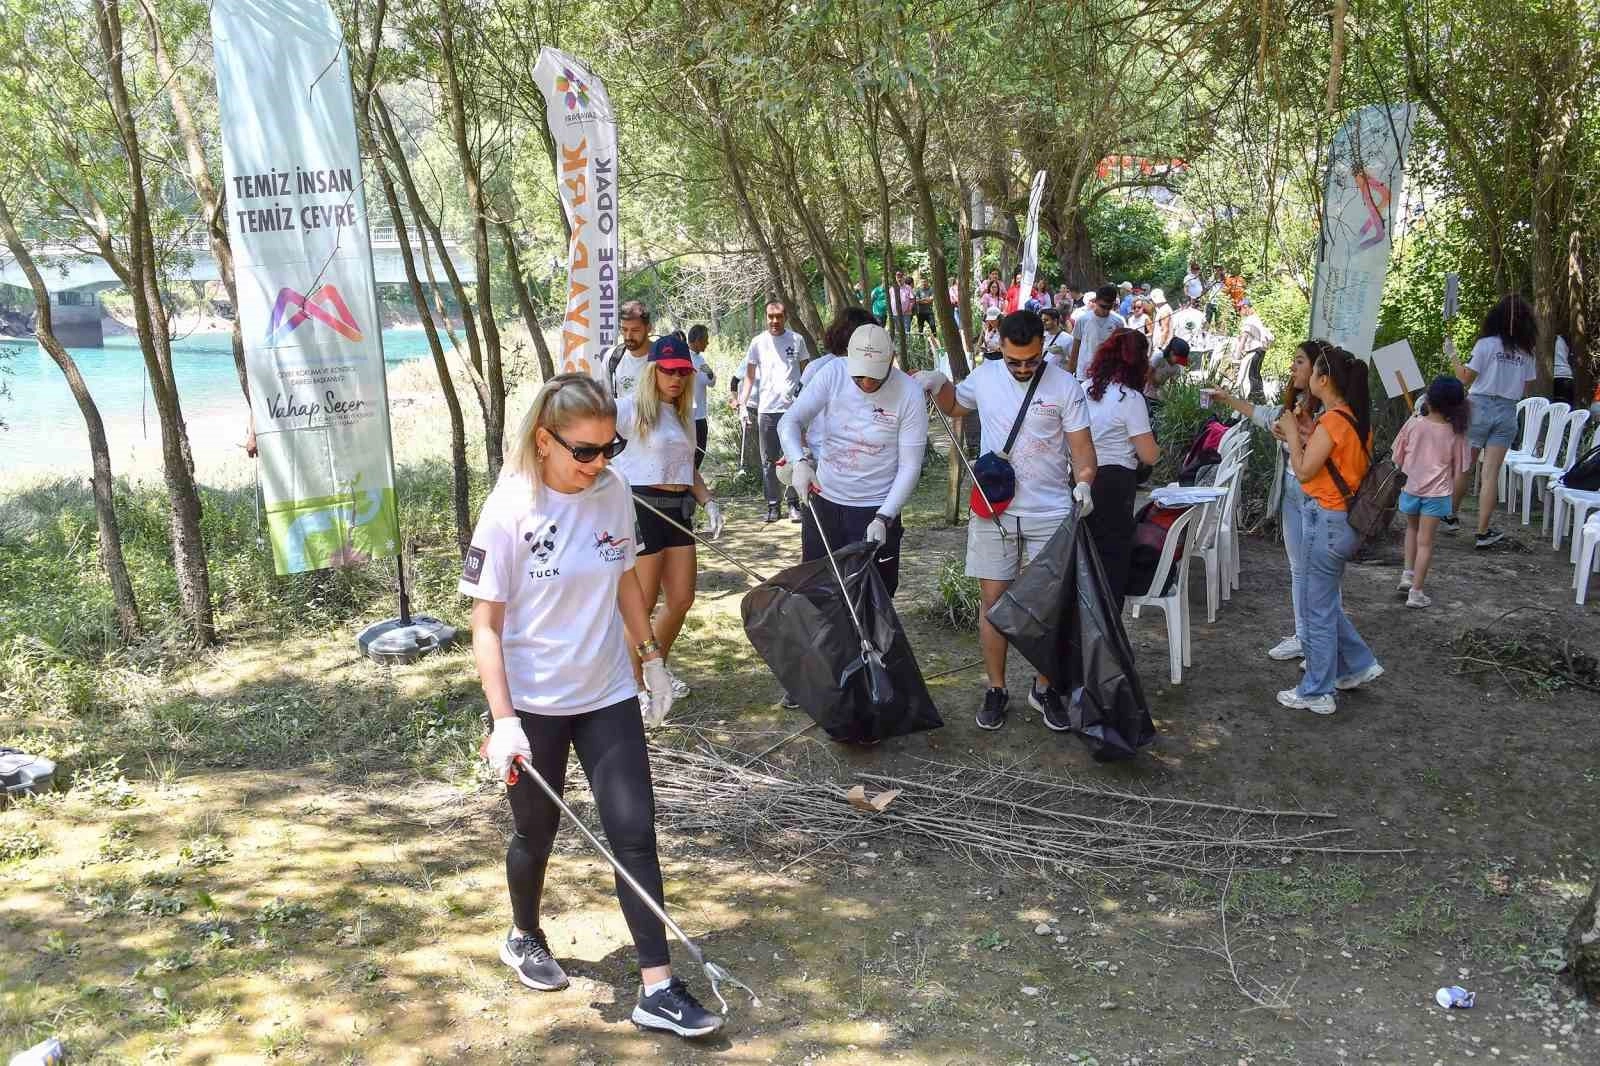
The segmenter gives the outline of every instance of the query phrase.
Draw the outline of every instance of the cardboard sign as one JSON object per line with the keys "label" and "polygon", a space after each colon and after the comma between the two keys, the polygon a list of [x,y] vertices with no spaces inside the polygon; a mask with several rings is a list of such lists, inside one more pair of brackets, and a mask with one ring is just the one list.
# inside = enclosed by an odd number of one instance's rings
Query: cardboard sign
{"label": "cardboard sign", "polygon": [[1372,352],[1372,363],[1378,370],[1388,397],[1392,399],[1425,389],[1427,383],[1424,379],[1407,340],[1401,340]]}

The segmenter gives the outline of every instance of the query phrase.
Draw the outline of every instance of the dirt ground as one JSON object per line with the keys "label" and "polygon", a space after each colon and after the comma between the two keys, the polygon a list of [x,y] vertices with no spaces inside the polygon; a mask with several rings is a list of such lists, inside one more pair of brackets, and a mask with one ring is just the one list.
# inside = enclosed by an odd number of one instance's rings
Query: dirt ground
{"label": "dirt ground", "polygon": [[[726,1031],[700,1045],[638,1032],[626,1019],[637,981],[607,868],[564,830],[548,884],[545,927],[574,980],[566,992],[539,995],[518,986],[494,955],[507,921],[501,860],[508,818],[492,784],[470,773],[467,751],[441,762],[389,757],[468,717],[481,701],[464,651],[390,673],[357,659],[348,640],[276,642],[242,633],[201,667],[170,678],[160,699],[79,723],[82,731],[129,729],[138,740],[119,765],[82,766],[72,789],[0,812],[0,1052],[60,1034],[82,1063],[741,1063],[1456,1064],[1473,1058],[1566,1066],[1600,1062],[1600,1013],[1573,1000],[1560,977],[1560,938],[1600,859],[1600,696],[1454,658],[1450,640],[1468,626],[1548,630],[1595,650],[1596,605],[1572,606],[1565,555],[1518,529],[1519,547],[1474,553],[1468,536],[1442,539],[1428,611],[1405,610],[1393,562],[1353,566],[1344,585],[1349,610],[1389,672],[1326,719],[1278,708],[1272,694],[1297,676],[1262,653],[1289,628],[1287,565],[1277,544],[1246,539],[1242,587],[1209,626],[1196,563],[1194,666],[1170,686],[1159,613],[1129,623],[1161,739],[1134,764],[1097,766],[1076,739],[1052,734],[1023,705],[998,735],[973,725],[982,679],[974,669],[932,682],[946,728],[865,751],[840,751],[809,734],[780,748],[773,761],[849,783],[854,769],[913,770],[919,759],[1004,760],[1042,774],[1212,802],[1337,811],[1350,847],[1408,849],[1389,857],[1304,856],[1218,880],[1077,870],[1027,876],[976,867],[927,843],[882,839],[870,852],[827,850],[788,870],[777,851],[711,834],[662,836],[668,897],[686,929],[764,996],[759,1010],[738,999]],[[741,638],[738,573],[714,558],[676,661],[695,689],[659,742],[668,746],[699,735],[755,753],[803,725]],[[937,564],[960,553],[963,531],[935,527],[924,512],[907,535],[900,608],[926,673],[975,659],[975,639],[931,620]],[[797,526],[760,527],[749,504],[731,521],[726,547],[764,570],[798,555]],[[1442,1011],[1432,993],[1448,983],[1477,992],[1474,1010]],[[352,723],[383,714],[386,724],[351,741]],[[680,970],[702,994],[706,985],[679,951]],[[1025,668],[1014,658],[1011,691],[1025,693]]]}

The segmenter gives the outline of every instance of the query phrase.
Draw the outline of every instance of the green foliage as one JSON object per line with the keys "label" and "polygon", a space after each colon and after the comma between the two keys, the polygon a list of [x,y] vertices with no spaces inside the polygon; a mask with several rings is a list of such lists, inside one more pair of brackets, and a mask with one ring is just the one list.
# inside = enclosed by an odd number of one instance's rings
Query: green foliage
{"label": "green foliage", "polygon": [[928,613],[932,618],[954,630],[965,632],[974,630],[977,625],[981,603],[978,581],[965,575],[962,559],[948,559],[940,566],[937,585],[939,600]]}
{"label": "green foliage", "polygon": [[1146,282],[1171,288],[1167,275],[1176,265],[1177,275],[1174,281],[1180,282],[1184,272],[1182,260],[1187,253],[1187,242],[1178,242],[1169,237],[1163,217],[1155,207],[1145,200],[1123,201],[1113,196],[1102,198],[1090,212],[1087,221],[1095,253],[1102,269],[1114,281]]}

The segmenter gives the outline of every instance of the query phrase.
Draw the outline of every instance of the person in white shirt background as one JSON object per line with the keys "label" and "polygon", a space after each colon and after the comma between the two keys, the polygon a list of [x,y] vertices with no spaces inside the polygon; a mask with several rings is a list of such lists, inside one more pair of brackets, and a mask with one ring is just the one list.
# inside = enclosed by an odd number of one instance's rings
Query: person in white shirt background
{"label": "person in white shirt background", "polygon": [[1575,394],[1570,347],[1565,337],[1558,335],[1554,341],[1553,363],[1552,398],[1558,402],[1565,402],[1575,407]]}
{"label": "person in white shirt background", "polygon": [[[779,432],[786,458],[794,472],[793,488],[808,505],[802,528],[802,562],[824,557],[827,548],[867,541],[881,545],[874,558],[891,597],[898,588],[900,543],[904,531],[900,514],[920,475],[929,432],[925,398],[914,379],[894,366],[895,350],[888,332],[874,323],[858,326],[848,336],[846,358],[832,360],[810,382],[780,422]],[[805,457],[801,439],[819,416],[827,419],[827,445],[815,464]]]}
{"label": "person in white shirt background", "polygon": [[1062,312],[1054,308],[1046,308],[1040,312],[1044,327],[1044,348],[1046,360],[1064,368],[1072,348],[1072,334],[1062,326]]}
{"label": "person in white shirt background", "polygon": [[1151,351],[1163,351],[1173,335],[1173,309],[1167,302],[1163,289],[1155,288],[1151,292],[1148,302],[1153,325],[1150,337],[1151,343]]}
{"label": "person in white shirt background", "polygon": [[695,429],[696,451],[694,461],[695,469],[699,469],[703,463],[708,440],[708,418],[707,391],[716,385],[715,371],[703,355],[709,344],[709,332],[705,324],[694,324],[688,331],[686,338],[697,373],[694,379],[693,410]]}
{"label": "person in white shirt background", "polygon": [[1196,302],[1191,300],[1185,302],[1182,308],[1173,314],[1171,335],[1184,339],[1191,348],[1196,346],[1204,330],[1205,314]]}
{"label": "person in white shirt background", "polygon": [[1252,403],[1264,404],[1266,400],[1261,368],[1266,352],[1275,339],[1274,334],[1261,318],[1248,298],[1241,302],[1241,320],[1239,336],[1239,348],[1241,364],[1239,385],[1247,391],[1247,397]]}
{"label": "person in white shirt background", "polygon": [[[840,310],[829,324],[823,335],[824,353],[807,363],[802,373],[802,393],[825,367],[844,358],[851,335],[860,327],[877,322],[866,309],[858,306],[846,306]],[[816,413],[802,432],[804,452],[815,462],[819,462],[829,442],[827,412],[823,410]],[[787,475],[792,479],[793,467],[786,464]],[[780,419],[780,446],[782,440]]]}
{"label": "person in white shirt background", "polygon": [[[710,494],[694,462],[691,378],[699,377],[688,345],[673,334],[658,339],[652,347],[646,371],[639,379],[633,394],[618,403],[617,434],[629,444],[614,462],[615,470],[627,479],[636,499],[636,572],[647,606],[654,612],[658,598],[665,598],[654,627],[664,660],[670,660],[672,648],[696,594],[697,572],[696,542],[691,533],[696,503],[705,507],[710,538],[719,537],[723,527],[722,509]],[[675,699],[689,696],[688,685],[668,671]]]}
{"label": "person in white shirt background", "polygon": [[1134,518],[1139,463],[1153,466],[1160,456],[1143,391],[1151,368],[1148,338],[1130,327],[1115,331],[1094,353],[1084,390],[1089,412],[1097,468],[1092,490],[1094,506],[1086,520],[1101,559],[1108,583],[1119,609],[1126,595],[1135,523]]}
{"label": "person in white shirt background", "polygon": [[1188,271],[1183,280],[1184,296],[1187,301],[1193,302],[1197,306],[1204,292],[1204,283],[1201,276],[1201,267],[1198,261],[1191,260],[1188,267]]}
{"label": "person in white shirt background", "polygon": [[1095,291],[1093,300],[1087,304],[1088,311],[1077,319],[1073,332],[1073,349],[1066,367],[1081,381],[1087,378],[1088,366],[1094,352],[1116,329],[1127,325],[1126,319],[1112,309],[1117,299],[1115,287],[1108,284],[1100,287]]}
{"label": "person in white shirt background", "polygon": [[[1015,493],[1007,508],[993,520],[973,514],[967,527],[966,574],[979,580],[982,606],[979,616],[980,642],[989,686],[976,720],[981,729],[996,730],[1004,725],[1009,699],[1006,683],[1007,640],[988,623],[988,611],[1071,513],[1086,517],[1093,511],[1093,487],[1097,466],[1087,402],[1077,379],[1044,361],[1043,324],[1038,314],[1024,310],[1007,316],[1001,322],[1001,358],[981,363],[956,387],[939,371],[920,371],[915,379],[945,414],[955,417],[979,413],[982,449],[986,453],[1001,453],[1021,415],[1017,438],[1008,455],[1015,474]],[[1038,676],[1031,687],[1029,702],[1053,731],[1070,729],[1066,708],[1046,677]],[[1022,408],[1036,374],[1039,384],[1025,412]]]}
{"label": "person in white shirt background", "polygon": [[1453,495],[1451,517],[1440,522],[1447,533],[1459,530],[1458,513],[1481,451],[1483,460],[1479,482],[1476,548],[1486,548],[1503,539],[1504,534],[1489,525],[1498,497],[1498,475],[1506,453],[1513,444],[1517,428],[1516,404],[1524,398],[1537,376],[1535,353],[1538,336],[1538,323],[1530,304],[1516,293],[1502,298],[1487,314],[1466,366],[1459,366],[1453,338],[1445,336],[1445,353],[1455,366],[1456,375],[1468,388],[1472,414],[1467,437],[1472,449],[1472,462],[1457,479]]}
{"label": "person in white shirt background", "polygon": [[1000,350],[1001,343],[1000,326],[1002,315],[999,307],[990,307],[985,311],[983,327],[980,335],[978,348],[981,356],[985,358],[993,358]]}
{"label": "person in white shirt background", "polygon": [[[615,857],[659,905],[665,900],[654,826],[654,796],[640,707],[628,647],[644,661],[651,721],[662,721],[672,706],[670,683],[635,570],[634,516],[627,481],[606,466],[626,445],[616,434],[616,406],[602,384],[587,374],[562,374],[542,384],[516,437],[503,474],[481,509],[458,589],[472,600],[473,654],[493,722],[484,755],[506,786],[515,828],[507,847],[506,874],[514,921],[498,953],[526,987],[551,992],[569,983],[541,928],[541,894],[561,813],[524,770],[533,769],[557,792],[564,787],[569,750],[576,749]],[[619,877],[615,890],[637,953],[642,985],[631,1018],[640,1025],[690,1036],[705,1035],[723,1024],[672,974],[664,925]]]}
{"label": "person in white shirt background", "polygon": [[619,340],[598,364],[596,376],[605,384],[613,398],[620,398],[631,394],[639,377],[643,372],[650,350],[651,313],[641,301],[626,301],[619,310]]}
{"label": "person in white shirt background", "polygon": [[767,329],[751,341],[746,353],[739,402],[746,409],[752,394],[756,400],[758,437],[767,507],[766,522],[771,523],[779,519],[780,503],[787,499],[790,521],[802,521],[794,489],[782,486],[775,466],[783,456],[777,430],[779,421],[800,391],[802,369],[809,356],[805,339],[787,328],[787,311],[782,301],[770,301],[765,308]]}

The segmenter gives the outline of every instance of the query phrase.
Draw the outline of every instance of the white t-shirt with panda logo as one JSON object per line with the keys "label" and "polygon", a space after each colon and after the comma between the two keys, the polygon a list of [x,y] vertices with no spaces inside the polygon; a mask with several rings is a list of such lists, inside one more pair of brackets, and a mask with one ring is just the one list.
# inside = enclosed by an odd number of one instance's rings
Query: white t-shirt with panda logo
{"label": "white t-shirt with panda logo", "polygon": [[569,495],[543,486],[537,493],[523,474],[503,475],[482,507],[457,589],[467,597],[505,604],[502,645],[512,704],[518,711],[548,715],[576,715],[612,705],[637,695],[617,595],[620,579],[635,564],[634,508],[628,483],[620,474],[607,469],[588,489]]}

